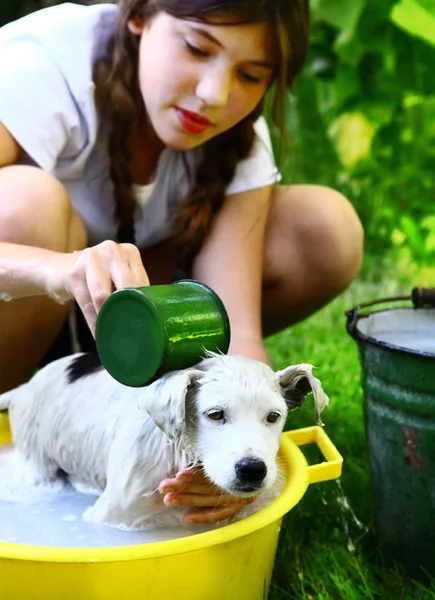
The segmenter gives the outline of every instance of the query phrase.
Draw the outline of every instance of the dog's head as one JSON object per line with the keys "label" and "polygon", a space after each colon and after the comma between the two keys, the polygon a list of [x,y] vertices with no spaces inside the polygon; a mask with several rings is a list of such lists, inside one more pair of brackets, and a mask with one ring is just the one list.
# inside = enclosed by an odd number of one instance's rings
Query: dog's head
{"label": "dog's head", "polygon": [[312,367],[307,364],[292,366],[276,373],[265,364],[242,356],[214,355],[205,359],[194,368],[168,374],[144,389],[141,403],[158,427],[164,431],[168,437],[192,447],[209,478],[218,486],[233,495],[251,496],[271,487],[274,483],[277,475],[276,457],[288,410],[299,408],[308,392],[313,392],[317,422],[320,423],[320,412],[328,402],[320,383],[311,373]]}

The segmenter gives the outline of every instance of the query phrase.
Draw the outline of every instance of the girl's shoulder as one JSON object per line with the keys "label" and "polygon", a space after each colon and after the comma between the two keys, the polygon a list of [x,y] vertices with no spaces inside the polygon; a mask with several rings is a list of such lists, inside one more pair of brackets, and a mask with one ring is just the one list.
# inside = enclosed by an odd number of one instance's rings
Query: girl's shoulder
{"label": "girl's shoulder", "polygon": [[226,191],[227,195],[231,195],[260,187],[277,184],[281,179],[281,175],[276,165],[271,138],[266,119],[262,116],[255,121],[254,127],[256,135],[250,155],[238,164],[234,177]]}
{"label": "girl's shoulder", "polygon": [[4,84],[0,98],[0,119],[34,161],[47,170],[52,170],[60,159],[74,158],[73,164],[77,167],[77,157],[81,164],[94,145],[98,124],[94,103],[92,73],[93,63],[98,54],[104,52],[108,38],[113,30],[117,7],[107,4],[88,6],[75,5],[67,3],[38,11],[0,28],[0,79]]}
{"label": "girl's shoulder", "polygon": [[93,54],[100,51],[104,42],[113,30],[116,16],[116,6],[111,4],[102,4],[87,6],[68,3],[59,5],[35,11],[0,28],[0,51],[4,52],[8,48],[12,50],[21,43],[32,42],[42,47],[59,62],[65,62],[67,56],[72,63],[78,55],[86,53]]}

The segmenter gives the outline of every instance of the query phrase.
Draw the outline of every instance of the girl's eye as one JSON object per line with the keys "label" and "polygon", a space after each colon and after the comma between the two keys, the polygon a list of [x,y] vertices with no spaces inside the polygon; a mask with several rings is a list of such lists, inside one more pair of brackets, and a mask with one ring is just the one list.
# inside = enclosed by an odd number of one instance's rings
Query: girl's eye
{"label": "girl's eye", "polygon": [[255,83],[257,84],[261,82],[261,80],[259,77],[255,77],[243,71],[239,71],[241,78],[250,83]]}
{"label": "girl's eye", "polygon": [[207,52],[185,40],[186,47],[191,54],[195,56],[203,57],[207,57],[208,53]]}
{"label": "girl's eye", "polygon": [[267,422],[270,423],[276,423],[279,419],[281,415],[279,413],[275,412],[272,412],[268,414],[267,418]]}
{"label": "girl's eye", "polygon": [[224,420],[224,411],[222,410],[214,410],[216,411],[211,411],[207,413],[206,413],[208,418],[215,421],[220,421]]}

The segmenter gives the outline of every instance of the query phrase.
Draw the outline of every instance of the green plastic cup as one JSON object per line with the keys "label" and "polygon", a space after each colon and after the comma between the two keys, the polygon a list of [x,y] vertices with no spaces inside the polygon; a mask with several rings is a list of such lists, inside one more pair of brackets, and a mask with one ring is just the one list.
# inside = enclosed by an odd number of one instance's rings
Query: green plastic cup
{"label": "green plastic cup", "polygon": [[103,365],[110,375],[122,384],[135,387],[144,386],[163,374],[174,370],[188,368],[201,360],[207,351],[227,353],[230,341],[230,328],[228,316],[221,300],[208,286],[193,280],[181,280],[173,284],[123,289],[113,292],[102,305],[97,318],[96,329],[96,343],[98,353]]}

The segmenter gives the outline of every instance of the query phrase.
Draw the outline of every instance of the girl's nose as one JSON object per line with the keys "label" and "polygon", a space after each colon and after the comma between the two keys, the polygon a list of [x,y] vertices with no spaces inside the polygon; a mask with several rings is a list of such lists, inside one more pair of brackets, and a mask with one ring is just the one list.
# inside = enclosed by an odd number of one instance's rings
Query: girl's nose
{"label": "girl's nose", "polygon": [[211,107],[222,107],[226,106],[231,91],[232,79],[232,74],[228,69],[220,68],[214,68],[210,67],[205,70],[197,85],[196,92],[196,96],[206,104]]}

